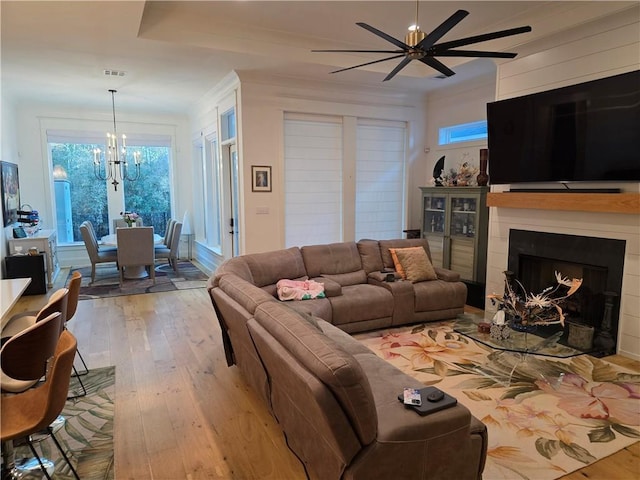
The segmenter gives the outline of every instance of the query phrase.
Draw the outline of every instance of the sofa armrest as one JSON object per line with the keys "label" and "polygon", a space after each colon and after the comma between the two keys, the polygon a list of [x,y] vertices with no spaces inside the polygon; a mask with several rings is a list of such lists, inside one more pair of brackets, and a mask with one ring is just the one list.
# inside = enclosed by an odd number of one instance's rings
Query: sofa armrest
{"label": "sofa armrest", "polygon": [[[404,478],[420,478],[425,471],[430,473],[429,478],[453,478],[480,479],[486,454],[486,443],[477,437],[483,433],[486,440],[484,425],[472,416],[468,409],[461,404],[422,417],[412,410],[404,407],[397,397],[405,387],[422,388],[423,384],[373,354],[355,354],[355,358],[361,364],[369,381],[378,414],[378,427],[376,441],[367,447],[367,455],[360,455],[361,461],[354,461],[344,476],[348,480],[393,478],[394,469],[402,465]],[[394,458],[391,466],[387,460]]]}
{"label": "sofa armrest", "polygon": [[370,272],[367,277],[368,282],[378,286],[382,286],[378,284],[382,282],[389,283],[391,282],[386,282],[386,279],[389,274],[392,274],[394,277],[394,281],[401,280],[401,276],[396,272],[392,270],[386,270],[384,271],[378,271]]}
{"label": "sofa armrest", "polygon": [[383,288],[390,291],[393,297],[394,305],[392,319],[392,325],[406,324],[408,320],[413,318],[415,305],[415,293],[413,283],[400,279],[398,274],[396,274],[396,281],[387,283],[384,279],[388,273],[376,272],[371,272],[368,276],[368,283]]}
{"label": "sofa armrest", "polygon": [[323,277],[316,277],[311,280],[324,284],[325,294],[326,298],[340,296],[342,295],[342,286],[337,282],[329,278]]}
{"label": "sofa armrest", "polygon": [[438,279],[449,282],[456,282],[460,281],[460,274],[454,271],[446,269],[439,267],[434,267],[435,271],[437,275]]}

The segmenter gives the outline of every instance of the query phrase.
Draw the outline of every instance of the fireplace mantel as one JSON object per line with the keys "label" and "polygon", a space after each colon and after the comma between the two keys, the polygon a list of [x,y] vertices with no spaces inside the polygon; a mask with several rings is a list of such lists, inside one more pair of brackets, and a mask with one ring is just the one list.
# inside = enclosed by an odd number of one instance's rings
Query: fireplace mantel
{"label": "fireplace mantel", "polygon": [[634,214],[640,214],[640,193],[553,193],[531,192],[492,192],[487,194],[487,205],[491,207],[517,208],[547,210],[577,211]]}

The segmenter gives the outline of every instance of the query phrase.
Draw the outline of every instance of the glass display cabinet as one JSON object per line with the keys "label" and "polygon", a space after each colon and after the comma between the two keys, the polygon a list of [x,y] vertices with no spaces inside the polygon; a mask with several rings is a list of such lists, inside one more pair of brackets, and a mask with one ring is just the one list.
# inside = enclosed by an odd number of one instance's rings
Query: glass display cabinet
{"label": "glass display cabinet", "polygon": [[488,209],[486,205],[486,197],[489,187],[420,187],[422,192],[423,219],[421,235],[428,240],[434,265],[453,270],[460,274],[462,280],[484,284],[486,275],[486,261],[488,222]]}

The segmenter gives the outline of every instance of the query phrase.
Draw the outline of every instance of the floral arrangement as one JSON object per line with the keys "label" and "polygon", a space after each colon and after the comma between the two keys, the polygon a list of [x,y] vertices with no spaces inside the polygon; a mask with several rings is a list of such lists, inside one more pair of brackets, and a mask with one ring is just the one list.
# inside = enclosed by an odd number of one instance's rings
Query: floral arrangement
{"label": "floral arrangement", "polygon": [[121,215],[124,222],[130,227],[134,224],[139,217],[138,213],[132,212],[120,212]]}
{"label": "floral arrangement", "polygon": [[432,178],[432,183],[436,184],[440,184],[444,186],[471,186],[476,184],[476,178],[479,170],[468,162],[459,163],[458,169],[451,168],[448,173],[442,173],[440,177],[436,178]]}
{"label": "floral arrangement", "polygon": [[557,284],[546,288],[539,294],[528,293],[522,284],[516,279],[517,291],[512,284],[512,272],[505,273],[505,291],[502,296],[494,294],[488,295],[494,305],[499,304],[499,310],[510,316],[514,322],[523,326],[534,325],[546,325],[559,324],[563,326],[565,318],[561,305],[564,301],[578,290],[582,283],[582,279],[575,279],[569,280],[556,270],[555,275]]}

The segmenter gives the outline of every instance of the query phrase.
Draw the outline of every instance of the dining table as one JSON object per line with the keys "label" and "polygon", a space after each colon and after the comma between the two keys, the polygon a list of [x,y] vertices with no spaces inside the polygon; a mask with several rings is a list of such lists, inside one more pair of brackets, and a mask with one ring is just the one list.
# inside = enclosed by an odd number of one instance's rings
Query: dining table
{"label": "dining table", "polygon": [[[124,273],[124,277],[130,279],[139,279],[146,278],[148,275],[144,266],[131,266],[126,268]],[[99,244],[106,246],[117,246],[117,234],[109,234],[101,237]],[[164,240],[164,237],[154,233],[154,245],[158,246],[162,244]]]}
{"label": "dining table", "polygon": [[28,286],[31,282],[31,278],[17,278],[15,279],[4,279],[0,280],[0,308],[1,327],[2,329],[11,318],[9,314]]}

